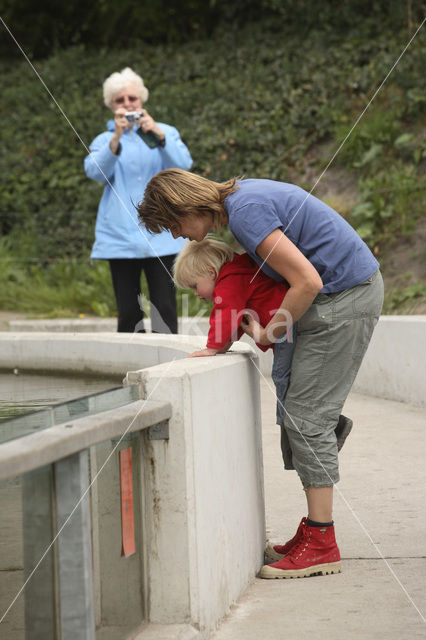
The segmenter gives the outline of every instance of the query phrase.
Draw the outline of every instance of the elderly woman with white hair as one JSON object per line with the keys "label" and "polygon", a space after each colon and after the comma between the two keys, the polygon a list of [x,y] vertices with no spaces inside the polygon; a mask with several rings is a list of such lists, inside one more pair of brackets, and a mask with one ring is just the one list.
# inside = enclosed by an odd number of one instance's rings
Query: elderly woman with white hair
{"label": "elderly woman with white hair", "polygon": [[135,204],[142,199],[146,185],[153,176],[161,170],[169,168],[189,169],[192,164],[192,159],[176,128],[154,120],[143,107],[148,98],[148,90],[145,86],[142,78],[128,67],[109,76],[103,84],[104,103],[113,111],[114,118],[108,121],[107,130],[96,137],[90,145],[90,153],[85,159],[85,170],[88,177],[105,185],[96,220],[95,239],[91,255],[93,259],[108,260],[118,309],[118,332],[144,332],[140,283],[142,271],[145,272],[149,290],[151,312],[152,330],[163,333],[177,333],[177,315],[175,290],[171,274],[173,262],[184,241],[173,237],[169,230],[153,236],[145,228],[138,225]]}

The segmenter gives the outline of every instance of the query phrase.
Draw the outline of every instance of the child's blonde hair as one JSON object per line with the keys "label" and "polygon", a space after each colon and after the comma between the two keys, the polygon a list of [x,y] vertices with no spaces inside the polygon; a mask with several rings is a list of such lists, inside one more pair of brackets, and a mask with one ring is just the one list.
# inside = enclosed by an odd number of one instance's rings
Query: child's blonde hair
{"label": "child's blonde hair", "polygon": [[234,252],[230,246],[223,242],[206,236],[201,242],[193,241],[188,242],[180,252],[175,261],[173,269],[174,281],[177,287],[184,289],[188,289],[194,287],[194,279],[198,276],[203,276],[208,274],[208,268],[213,268],[217,276],[220,270],[225,263],[233,259]]}

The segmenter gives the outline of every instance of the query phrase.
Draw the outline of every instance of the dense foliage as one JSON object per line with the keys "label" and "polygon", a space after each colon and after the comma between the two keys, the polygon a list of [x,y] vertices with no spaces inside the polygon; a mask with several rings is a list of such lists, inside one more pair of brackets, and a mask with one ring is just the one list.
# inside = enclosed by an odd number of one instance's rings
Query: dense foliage
{"label": "dense foliage", "polygon": [[[0,226],[5,239],[0,248],[7,260],[17,257],[30,269],[40,281],[43,271],[55,282],[67,277],[85,279],[76,266],[78,258],[87,259],[93,239],[94,222],[102,187],[86,179],[82,165],[88,144],[104,127],[109,114],[102,101],[101,86],[106,75],[129,64],[143,76],[151,94],[146,107],[156,120],[176,125],[196,161],[192,170],[219,181],[235,175],[271,178],[297,182],[310,190],[407,43],[407,23],[401,28],[390,25],[374,16],[380,3],[370,3],[370,18],[356,19],[343,30],[322,21],[319,28],[309,28],[309,18],[297,31],[283,9],[291,4],[270,0],[260,3],[274,12],[274,18],[236,28],[219,26],[207,39],[192,40],[178,46],[168,43],[156,45],[140,42],[127,49],[102,49],[96,52],[80,43],[35,64],[35,68],[57,101],[57,105],[27,62],[16,60],[3,69],[0,105],[4,123],[1,168],[3,183],[0,202]],[[422,210],[419,196],[424,188],[425,143],[423,134],[425,95],[421,88],[424,70],[424,34],[417,36],[356,128],[345,142],[332,165],[350,170],[358,182],[358,202],[344,213],[373,248],[395,233],[410,233]],[[90,282],[85,301],[73,302],[72,309],[106,314],[111,311],[111,293],[106,265],[99,265],[98,294],[90,293]],[[342,21],[350,3],[340,1]],[[332,6],[332,2],[324,4],[326,15]],[[10,298],[2,290],[0,302]],[[308,173],[312,178],[300,181]],[[249,14],[254,4],[248,3]]]}
{"label": "dense foliage", "polygon": [[[236,31],[249,22],[267,20],[283,22],[302,35],[304,31],[313,27],[344,30],[369,18],[378,23],[391,22],[397,29],[407,24],[409,30],[422,16],[422,0],[324,0],[320,3],[315,0],[203,0],[124,0],[118,2],[111,0],[73,0],[69,2],[58,2],[54,0],[40,0],[36,4],[31,0],[3,0],[2,18],[18,42],[24,44],[27,53],[33,58],[45,57],[58,50],[81,44],[91,47],[126,48],[143,42],[151,44],[168,43],[181,43],[210,36],[214,30],[223,25],[232,25]],[[17,47],[10,47],[7,37],[0,46],[2,57],[20,57]]]}

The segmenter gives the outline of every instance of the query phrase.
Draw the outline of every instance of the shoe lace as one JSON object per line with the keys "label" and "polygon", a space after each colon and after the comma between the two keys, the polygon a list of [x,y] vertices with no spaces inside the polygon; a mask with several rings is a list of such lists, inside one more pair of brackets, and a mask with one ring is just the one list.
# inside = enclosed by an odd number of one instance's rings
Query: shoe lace
{"label": "shoe lace", "polygon": [[299,540],[295,543],[286,556],[287,559],[299,557],[298,556],[305,550],[309,543],[310,535],[308,529],[305,525],[301,533]]}

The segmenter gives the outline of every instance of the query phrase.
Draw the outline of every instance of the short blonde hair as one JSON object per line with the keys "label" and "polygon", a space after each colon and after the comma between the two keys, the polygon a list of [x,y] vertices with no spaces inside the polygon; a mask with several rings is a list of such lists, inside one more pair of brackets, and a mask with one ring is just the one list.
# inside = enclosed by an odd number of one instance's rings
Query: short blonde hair
{"label": "short blonde hair", "polygon": [[184,289],[188,289],[193,287],[195,277],[208,275],[208,267],[212,268],[215,272],[217,277],[218,273],[225,263],[231,261],[234,255],[234,251],[230,246],[223,242],[210,237],[205,237],[201,242],[193,241],[188,242],[179,253],[175,261],[173,269],[174,281],[177,287]]}
{"label": "short blonde hair", "polygon": [[213,218],[213,227],[217,230],[223,222],[222,217],[225,212],[224,204],[225,198],[239,188],[236,178],[220,183],[210,180],[198,175],[178,168],[161,170],[149,181],[146,187],[143,200],[137,206],[139,220],[149,232],[156,234],[164,230],[169,230],[175,226],[179,226],[181,219],[191,215],[198,217],[211,214]]}
{"label": "short blonde hair", "polygon": [[103,83],[103,90],[104,102],[106,106],[112,109],[113,99],[116,94],[130,85],[134,86],[136,89],[142,102],[143,103],[147,101],[149,93],[147,88],[145,86],[142,78],[129,67],[125,67],[121,72],[116,72],[110,75]]}

